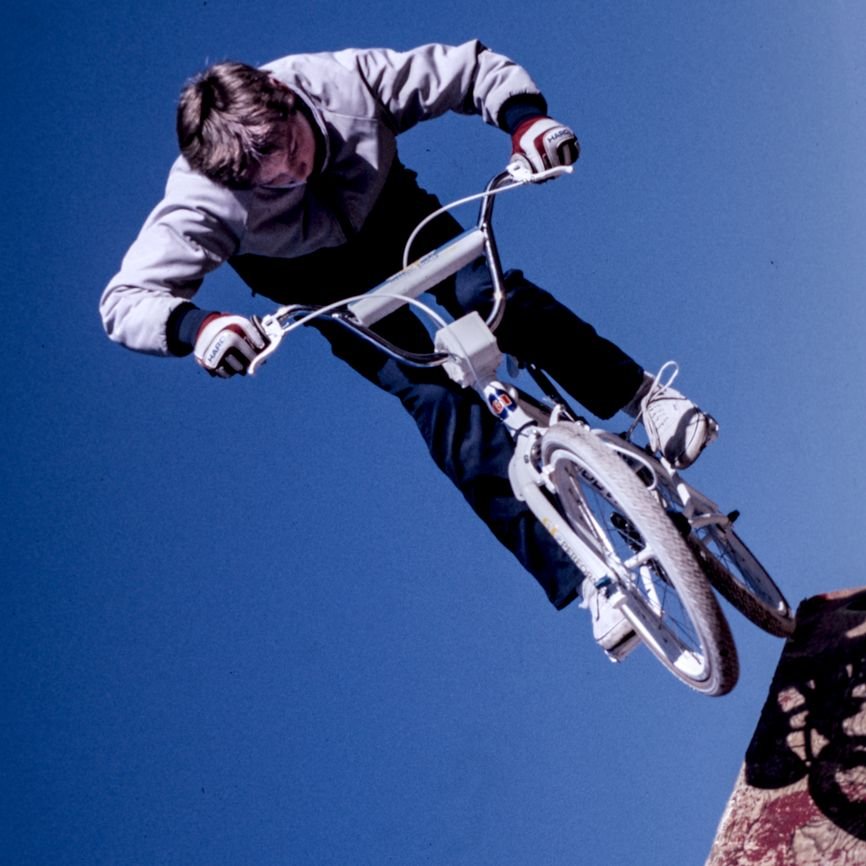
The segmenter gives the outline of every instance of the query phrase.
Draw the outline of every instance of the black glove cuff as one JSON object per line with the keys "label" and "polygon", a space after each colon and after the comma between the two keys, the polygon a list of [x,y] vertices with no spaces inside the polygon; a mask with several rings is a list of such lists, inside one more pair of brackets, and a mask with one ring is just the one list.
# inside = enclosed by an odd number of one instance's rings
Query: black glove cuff
{"label": "black glove cuff", "polygon": [[513,134],[522,122],[528,118],[547,115],[547,102],[541,94],[520,94],[511,97],[505,102],[499,112],[498,119],[498,126],[509,134]]}
{"label": "black glove cuff", "polygon": [[188,355],[192,352],[199,329],[202,323],[212,312],[201,309],[189,302],[184,302],[173,309],[166,324],[166,338],[168,350],[171,354],[180,357]]}

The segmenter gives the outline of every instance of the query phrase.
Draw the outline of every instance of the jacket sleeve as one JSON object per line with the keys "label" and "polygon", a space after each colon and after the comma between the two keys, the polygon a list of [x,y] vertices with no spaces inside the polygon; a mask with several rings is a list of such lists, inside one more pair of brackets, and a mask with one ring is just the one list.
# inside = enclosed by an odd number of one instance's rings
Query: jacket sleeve
{"label": "jacket sleeve", "polygon": [[353,61],[367,84],[390,116],[397,132],[405,131],[421,121],[433,118],[450,111],[466,114],[479,114],[490,125],[502,126],[501,110],[510,99],[527,98],[543,106],[543,99],[537,86],[527,72],[513,61],[488,49],[476,40],[457,46],[430,44],[405,52],[383,49],[343,52],[343,62]]}
{"label": "jacket sleeve", "polygon": [[120,270],[111,280],[101,296],[99,310],[105,331],[112,340],[134,350],[159,355],[178,354],[167,336],[167,326],[172,313],[183,304],[187,307],[207,274],[228,258],[237,247],[244,223],[244,211],[232,194],[191,171],[182,159],[177,161],[170,174],[164,198],[151,213],[123,259]]}

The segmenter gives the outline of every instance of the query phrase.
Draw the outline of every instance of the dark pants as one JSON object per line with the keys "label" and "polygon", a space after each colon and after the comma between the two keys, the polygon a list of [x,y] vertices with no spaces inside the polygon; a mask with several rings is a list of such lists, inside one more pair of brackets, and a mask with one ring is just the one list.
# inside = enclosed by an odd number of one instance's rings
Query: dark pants
{"label": "dark pants", "polygon": [[[507,470],[514,449],[509,433],[473,391],[461,389],[440,369],[418,369],[396,362],[339,325],[323,320],[313,325],[330,341],[333,352],[379,388],[397,397],[413,418],[436,464],[454,483],[477,514],[537,580],[555,607],[565,607],[578,593],[582,576],[525,505],[513,497]],[[506,278],[506,309],[497,336],[502,350],[520,360],[540,366],[590,412],[605,419],[628,403],[642,382],[642,368],[549,294],[527,280],[520,271],[510,271]],[[239,255],[231,263],[253,290],[280,303],[325,303],[368,289],[399,269],[405,238],[422,217],[440,207],[437,200],[417,187],[414,174],[398,165],[362,232],[343,246],[288,261]],[[489,310],[492,285],[484,262],[475,262],[432,292],[439,303],[455,316],[472,309]],[[428,331],[406,306],[379,323],[377,330],[398,346],[415,351],[430,350]],[[436,247],[462,230],[451,217],[438,218],[419,236],[414,255]]]}

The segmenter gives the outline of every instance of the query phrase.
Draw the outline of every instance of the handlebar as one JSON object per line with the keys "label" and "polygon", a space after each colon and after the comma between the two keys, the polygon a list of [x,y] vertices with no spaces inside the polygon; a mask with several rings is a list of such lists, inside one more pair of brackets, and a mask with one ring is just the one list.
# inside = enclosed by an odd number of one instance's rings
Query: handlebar
{"label": "handlebar", "polygon": [[436,366],[445,362],[449,355],[441,352],[423,354],[411,353],[394,346],[373,331],[371,326],[406,303],[420,307],[441,326],[445,324],[433,310],[415,299],[481,255],[486,257],[494,288],[494,305],[485,322],[495,332],[504,311],[504,279],[492,229],[493,204],[496,194],[531,183],[539,183],[573,171],[573,166],[560,166],[535,174],[519,163],[512,163],[502,172],[493,177],[482,192],[451,203],[431,214],[417,226],[407,243],[407,251],[419,230],[439,214],[475,200],[482,201],[476,226],[445,245],[419,258],[365,294],[347,298],[328,306],[290,305],[279,308],[275,312],[253,320],[269,343],[248,366],[247,374],[251,376],[276,349],[286,334],[318,317],[326,316],[350,329],[391,356],[413,366]]}

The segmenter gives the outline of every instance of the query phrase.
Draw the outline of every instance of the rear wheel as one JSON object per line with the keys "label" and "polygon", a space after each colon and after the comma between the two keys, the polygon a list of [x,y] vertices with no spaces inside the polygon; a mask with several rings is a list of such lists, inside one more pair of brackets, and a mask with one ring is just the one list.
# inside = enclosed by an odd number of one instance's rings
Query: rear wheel
{"label": "rear wheel", "polygon": [[779,588],[761,564],[730,526],[711,525],[693,531],[689,539],[690,543],[708,578],[714,587],[751,622],[772,635],[786,637],[793,633],[795,624],[794,613]]}
{"label": "rear wheel", "polygon": [[543,464],[549,469],[564,514],[573,530],[607,563],[612,581],[624,596],[622,610],[648,648],[673,673],[692,688],[707,695],[723,695],[732,689],[738,679],[738,663],[731,632],[702,570],[676,528],[656,500],[625,462],[582,426],[562,422],[548,429],[541,442]]}
{"label": "rear wheel", "polygon": [[673,482],[659,466],[647,472],[645,455],[633,456],[629,450],[634,446],[627,446],[617,437],[602,432],[601,438],[614,453],[619,454],[639,477],[653,488],[661,504],[685,540],[712,586],[728,601],[755,625],[775,636],[786,637],[793,633],[795,624],[794,613],[782,592],[764,567],[733,529],[734,514],[717,522],[694,526],[683,513],[683,503]]}

